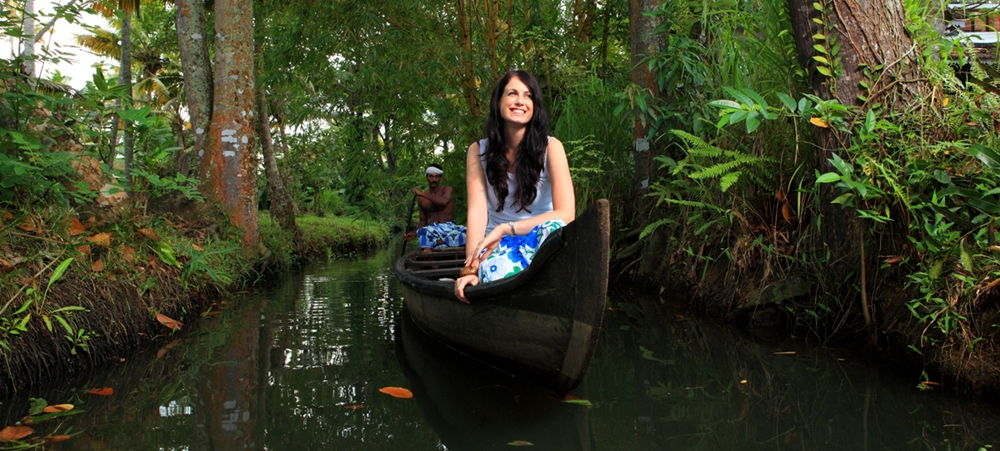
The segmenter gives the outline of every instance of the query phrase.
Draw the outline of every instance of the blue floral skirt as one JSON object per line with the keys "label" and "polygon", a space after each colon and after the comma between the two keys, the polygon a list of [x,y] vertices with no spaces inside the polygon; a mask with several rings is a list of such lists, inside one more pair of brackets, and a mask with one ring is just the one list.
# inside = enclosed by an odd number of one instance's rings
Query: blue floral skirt
{"label": "blue floral skirt", "polygon": [[509,236],[502,237],[500,243],[480,265],[479,270],[480,282],[489,282],[501,279],[519,273],[529,266],[542,242],[552,233],[566,224],[561,220],[557,219],[542,223],[532,229],[527,235]]}

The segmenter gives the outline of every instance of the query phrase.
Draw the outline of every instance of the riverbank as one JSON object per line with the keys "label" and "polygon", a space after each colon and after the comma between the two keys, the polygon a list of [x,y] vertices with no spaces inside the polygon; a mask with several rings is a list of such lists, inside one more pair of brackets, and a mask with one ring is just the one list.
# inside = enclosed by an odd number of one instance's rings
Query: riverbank
{"label": "riverbank", "polygon": [[[923,294],[906,284],[906,268],[883,263],[884,257],[868,255],[869,287],[864,296],[835,297],[830,288],[834,286],[824,268],[761,253],[750,258],[743,256],[745,265],[728,258],[706,258],[712,255],[725,255],[724,250],[702,247],[697,254],[665,247],[666,251],[656,258],[655,276],[639,282],[653,292],[680,294],[693,309],[707,316],[738,324],[762,336],[793,336],[849,349],[905,373],[917,389],[953,390],[1000,402],[1000,312],[997,308],[997,296],[985,289],[974,303],[967,293],[934,293],[950,298],[951,330],[943,330],[938,317],[931,318],[919,316],[914,307]],[[738,254],[738,249],[728,252]]]}
{"label": "riverbank", "polygon": [[264,213],[260,219],[263,250],[240,249],[235,232],[221,222],[208,219],[185,220],[172,216],[147,216],[131,210],[107,216],[50,209],[40,212],[0,211],[0,310],[0,393],[54,383],[66,377],[123,361],[143,345],[182,328],[184,324],[217,311],[225,293],[263,282],[270,275],[309,261],[334,258],[373,250],[389,241],[389,227],[383,223],[350,218],[304,216],[297,220],[303,234],[297,242]]}

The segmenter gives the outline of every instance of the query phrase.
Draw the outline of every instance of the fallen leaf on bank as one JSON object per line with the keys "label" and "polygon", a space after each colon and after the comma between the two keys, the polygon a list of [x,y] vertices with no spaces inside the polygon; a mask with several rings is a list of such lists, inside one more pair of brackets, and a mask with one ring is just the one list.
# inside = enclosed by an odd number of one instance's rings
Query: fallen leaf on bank
{"label": "fallen leaf on bank", "polygon": [[111,237],[109,233],[99,233],[87,238],[86,240],[96,245],[102,246],[107,248],[110,247]]}
{"label": "fallen leaf on bank", "polygon": [[135,254],[135,250],[131,246],[125,245],[122,248],[122,257],[126,262],[131,263],[134,261]]}
{"label": "fallen leaf on bank", "polygon": [[82,245],[77,248],[78,251],[88,257],[91,253],[91,247],[88,245]]}
{"label": "fallen leaf on bank", "polygon": [[814,117],[810,119],[810,123],[822,128],[827,128],[830,126],[820,118],[818,117]]}
{"label": "fallen leaf on bank", "polygon": [[794,213],[789,203],[784,203],[782,206],[782,215],[784,220],[789,223],[793,223],[797,222],[797,217]]}
{"label": "fallen leaf on bank", "polygon": [[749,382],[745,379],[741,379],[743,380],[740,380],[740,384],[746,384]]}
{"label": "fallen leaf on bank", "polygon": [[195,250],[200,251],[198,252],[204,251],[204,249],[196,244],[192,244],[192,248]]}
{"label": "fallen leaf on bank", "polygon": [[530,442],[521,440],[514,440],[516,441],[509,442],[508,445],[511,446],[521,447],[526,446],[534,446],[534,444]]}
{"label": "fallen leaf on bank", "polygon": [[902,261],[904,257],[902,256],[897,256],[886,259],[885,262],[887,264],[894,264],[898,263]]}
{"label": "fallen leaf on bank", "polygon": [[147,228],[140,228],[139,231],[141,234],[154,241],[160,241],[160,240],[157,233],[151,229]]}
{"label": "fallen leaf on bank", "polygon": [[99,258],[99,259],[96,260],[92,266],[92,272],[101,272],[105,269],[104,265],[103,260]]}
{"label": "fallen leaf on bank", "polygon": [[350,405],[344,406],[346,409],[355,410],[363,409],[365,406],[362,404],[359,404],[355,405]]}
{"label": "fallen leaf on bank", "polygon": [[996,279],[984,287],[983,291],[989,290],[1000,284],[1000,279]]}
{"label": "fallen leaf on bank", "polygon": [[156,355],[156,359],[160,359],[161,358],[167,353],[167,349],[166,348],[162,348],[160,349],[159,349]]}
{"label": "fallen leaf on bank", "polygon": [[407,389],[399,387],[385,387],[378,390],[381,392],[397,398],[409,399],[413,397],[413,395],[411,391]]}
{"label": "fallen leaf on bank", "polygon": [[0,441],[13,441],[22,439],[34,433],[34,430],[25,426],[8,426],[1,430],[0,431]]}
{"label": "fallen leaf on bank", "polygon": [[48,442],[51,443],[57,443],[65,441],[70,439],[72,437],[68,435],[64,435],[60,434],[62,435],[56,435],[49,437]]}
{"label": "fallen leaf on bank", "polygon": [[992,245],[994,246],[990,246],[989,249],[995,252],[996,252],[1000,253],[1000,246],[996,245]]}
{"label": "fallen leaf on bank", "polygon": [[51,405],[47,406],[43,409],[43,413],[53,413],[64,412],[69,411],[74,409],[74,405],[70,404],[58,404],[56,405]]}
{"label": "fallen leaf on bank", "polygon": [[89,395],[90,394],[102,396],[111,396],[114,392],[113,388],[109,387],[102,388],[96,388],[88,390]]}
{"label": "fallen leaf on bank", "polygon": [[31,232],[39,234],[43,231],[42,227],[42,223],[40,219],[37,219],[29,215],[26,219],[19,224],[19,227],[23,230],[27,232]]}
{"label": "fallen leaf on bank", "polygon": [[76,236],[82,234],[86,232],[86,228],[77,218],[73,218],[71,222],[70,226],[68,230],[69,235]]}
{"label": "fallen leaf on bank", "polygon": [[156,320],[165,326],[172,330],[178,330],[182,327],[182,323],[166,316],[161,313],[157,312],[156,315]]}
{"label": "fallen leaf on bank", "polygon": [[5,213],[1,216],[4,220],[8,220],[13,218],[13,214],[9,212],[3,212]]}

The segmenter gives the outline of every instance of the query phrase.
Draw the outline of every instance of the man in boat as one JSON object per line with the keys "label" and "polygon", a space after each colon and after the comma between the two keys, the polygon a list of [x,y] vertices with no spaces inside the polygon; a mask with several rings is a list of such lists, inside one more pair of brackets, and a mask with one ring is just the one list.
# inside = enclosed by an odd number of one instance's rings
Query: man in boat
{"label": "man in boat", "polygon": [[427,252],[436,247],[456,247],[465,245],[466,235],[466,227],[454,223],[453,206],[453,187],[441,184],[443,176],[443,170],[439,164],[431,164],[425,171],[428,187],[425,192],[417,188],[412,189],[418,204],[420,218],[415,232],[408,232],[403,236],[407,241],[418,237],[420,249]]}

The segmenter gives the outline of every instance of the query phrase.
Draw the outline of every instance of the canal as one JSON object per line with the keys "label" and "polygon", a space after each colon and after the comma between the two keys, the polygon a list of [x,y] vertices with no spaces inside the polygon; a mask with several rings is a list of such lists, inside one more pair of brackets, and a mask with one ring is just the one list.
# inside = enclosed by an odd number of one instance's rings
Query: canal
{"label": "canal", "polygon": [[[817,347],[798,340],[756,338],[744,329],[695,318],[675,300],[635,298],[612,290],[597,350],[584,384],[570,396],[562,399],[439,345],[421,333],[403,313],[399,286],[392,274],[390,250],[369,258],[312,266],[286,278],[272,290],[241,296],[173,334],[167,328],[155,347],[122,357],[118,366],[59,387],[19,394],[1,405],[6,426],[27,415],[34,397],[50,404],[70,403],[78,413],[34,425],[37,434],[67,434],[73,437],[51,447],[62,450],[485,450],[518,448],[564,450],[981,450],[1000,445],[1000,406],[953,395],[942,386],[918,386],[919,377],[900,375],[867,363],[845,352]],[[393,397],[379,390],[388,387],[406,388],[414,397]]]}

